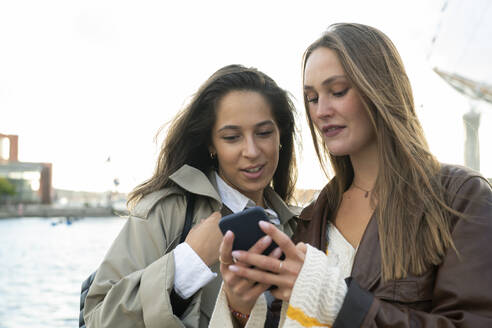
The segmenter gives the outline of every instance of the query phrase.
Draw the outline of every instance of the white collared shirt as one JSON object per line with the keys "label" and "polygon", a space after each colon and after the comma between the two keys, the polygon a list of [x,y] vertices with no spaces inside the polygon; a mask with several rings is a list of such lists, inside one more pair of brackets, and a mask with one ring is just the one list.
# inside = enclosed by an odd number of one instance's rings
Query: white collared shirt
{"label": "white collared shirt", "polygon": [[[227,206],[234,213],[240,212],[246,208],[257,206],[255,202],[241,193],[237,190],[230,186],[215,172],[218,191],[220,196],[223,204]],[[276,212],[269,207],[264,210],[269,214],[269,219],[271,223],[275,225],[279,225],[280,221]]]}
{"label": "white collared shirt", "polygon": [[[179,296],[185,299],[190,297],[209,282],[217,276],[202,260],[194,250],[184,241],[176,247],[173,251],[175,262],[174,289]],[[226,206],[234,213],[240,212],[246,208],[256,206],[255,202],[250,199],[235,189],[230,186],[215,172],[219,196],[221,197],[222,203]],[[270,222],[276,225],[280,224],[277,213],[268,207],[266,210],[269,215]]]}

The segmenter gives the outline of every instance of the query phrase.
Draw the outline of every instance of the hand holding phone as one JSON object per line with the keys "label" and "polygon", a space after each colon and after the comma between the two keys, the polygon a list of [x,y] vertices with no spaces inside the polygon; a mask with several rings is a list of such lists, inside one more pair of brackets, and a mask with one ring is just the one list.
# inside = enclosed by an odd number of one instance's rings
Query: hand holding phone
{"label": "hand holding phone", "polygon": [[[247,251],[262,237],[266,235],[260,228],[258,224],[261,220],[269,222],[268,217],[265,211],[262,207],[257,206],[255,207],[248,208],[240,212],[231,214],[223,217],[219,222],[219,227],[224,235],[230,229],[234,234],[233,250],[242,250]],[[264,255],[268,255],[277,247],[278,247],[276,243],[272,241],[268,248],[263,253]]]}

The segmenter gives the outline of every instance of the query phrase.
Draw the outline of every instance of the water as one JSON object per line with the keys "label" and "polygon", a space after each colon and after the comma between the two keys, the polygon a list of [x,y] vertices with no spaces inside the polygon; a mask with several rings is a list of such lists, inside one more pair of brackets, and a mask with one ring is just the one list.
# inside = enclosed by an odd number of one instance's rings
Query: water
{"label": "water", "polygon": [[110,245],[125,222],[122,218],[112,217],[110,218],[86,218],[74,221],[70,226],[64,223],[53,225],[58,219],[35,218],[7,219],[0,220],[0,328],[35,328],[78,327],[80,286],[83,280],[98,267]]}

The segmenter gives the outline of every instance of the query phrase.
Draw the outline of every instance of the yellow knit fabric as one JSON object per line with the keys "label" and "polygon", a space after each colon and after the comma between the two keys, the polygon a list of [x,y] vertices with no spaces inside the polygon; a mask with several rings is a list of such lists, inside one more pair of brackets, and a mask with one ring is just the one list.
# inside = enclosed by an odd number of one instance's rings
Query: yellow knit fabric
{"label": "yellow knit fabric", "polygon": [[321,323],[315,318],[310,317],[303,312],[300,308],[293,307],[290,304],[287,310],[287,314],[286,314],[289,319],[296,321],[301,325],[304,327],[329,327],[331,328],[331,325]]}

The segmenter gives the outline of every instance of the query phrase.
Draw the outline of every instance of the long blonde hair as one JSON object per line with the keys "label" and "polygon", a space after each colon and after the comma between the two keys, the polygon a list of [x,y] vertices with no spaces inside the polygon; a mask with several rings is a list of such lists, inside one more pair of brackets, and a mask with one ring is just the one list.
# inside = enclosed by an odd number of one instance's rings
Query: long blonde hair
{"label": "long blonde hair", "polygon": [[[315,49],[322,47],[334,50],[351,84],[356,88],[368,113],[377,136],[379,171],[372,197],[377,200],[376,212],[377,216],[382,259],[382,274],[383,280],[403,278],[409,274],[422,274],[431,265],[437,265],[441,262],[447,248],[454,247],[450,230],[449,211],[453,212],[445,203],[442,189],[437,178],[441,166],[430,152],[421,126],[416,115],[411,86],[399,54],[390,39],[380,31],[372,27],[360,24],[339,23],[330,26],[326,32],[306,50],[303,60],[303,73],[308,59]],[[343,193],[352,183],[354,172],[349,156],[332,156],[327,150],[319,133],[315,128],[309,114],[306,96],[304,100],[311,133],[320,163],[326,172],[326,160],[328,156],[335,174],[328,188],[332,200],[329,205],[333,214],[337,210]]]}

